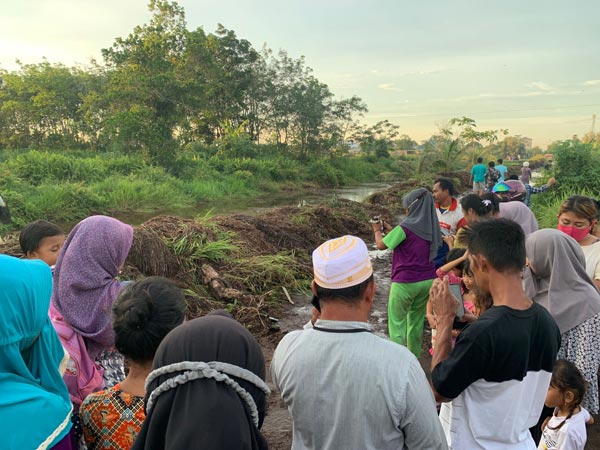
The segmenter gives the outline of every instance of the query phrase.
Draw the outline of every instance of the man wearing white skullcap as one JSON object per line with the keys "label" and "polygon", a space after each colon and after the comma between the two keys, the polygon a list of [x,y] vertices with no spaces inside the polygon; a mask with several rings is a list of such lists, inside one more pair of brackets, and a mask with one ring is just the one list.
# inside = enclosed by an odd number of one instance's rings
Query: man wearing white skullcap
{"label": "man wearing white skullcap", "polygon": [[416,357],[404,347],[374,335],[368,321],[376,290],[371,263],[366,245],[361,239],[352,235],[326,241],[313,252],[314,279],[312,283],[312,290],[321,308],[321,315],[312,328],[290,332],[280,342],[274,354],[271,367],[271,377],[287,406],[293,421],[293,435],[292,450],[375,449],[446,449],[447,445],[436,412],[434,399],[424,373]]}

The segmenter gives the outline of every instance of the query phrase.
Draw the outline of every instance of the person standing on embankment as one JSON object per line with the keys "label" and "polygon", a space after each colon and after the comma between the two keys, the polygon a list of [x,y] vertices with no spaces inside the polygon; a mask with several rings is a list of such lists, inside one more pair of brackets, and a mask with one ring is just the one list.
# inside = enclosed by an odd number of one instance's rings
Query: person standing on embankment
{"label": "person standing on embankment", "polygon": [[402,223],[393,228],[386,222],[382,223],[388,235],[382,237],[381,223],[372,223],[377,247],[382,250],[389,248],[393,250],[392,269],[392,281],[390,289],[388,308],[388,323],[390,339],[408,348],[418,358],[421,354],[424,322],[429,291],[436,276],[434,259],[442,242],[439,222],[435,210],[432,194],[424,187],[411,192],[404,197],[403,204],[407,216]]}
{"label": "person standing on embankment", "polygon": [[477,164],[472,167],[471,172],[471,179],[474,193],[481,194],[485,191],[485,177],[487,172],[487,168],[483,163],[483,158],[478,156],[477,160]]}

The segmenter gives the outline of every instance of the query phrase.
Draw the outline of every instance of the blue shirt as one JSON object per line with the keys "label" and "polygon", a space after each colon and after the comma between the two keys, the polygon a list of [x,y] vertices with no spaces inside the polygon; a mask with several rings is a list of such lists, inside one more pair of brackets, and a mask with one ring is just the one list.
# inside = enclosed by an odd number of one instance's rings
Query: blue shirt
{"label": "blue shirt", "polygon": [[498,181],[501,182],[505,180],[505,176],[508,170],[506,166],[502,165],[496,165],[495,167],[501,174],[501,176]]}
{"label": "blue shirt", "polygon": [[487,171],[487,167],[483,164],[475,164],[471,170],[471,174],[473,175],[473,182],[485,182],[485,176]]}

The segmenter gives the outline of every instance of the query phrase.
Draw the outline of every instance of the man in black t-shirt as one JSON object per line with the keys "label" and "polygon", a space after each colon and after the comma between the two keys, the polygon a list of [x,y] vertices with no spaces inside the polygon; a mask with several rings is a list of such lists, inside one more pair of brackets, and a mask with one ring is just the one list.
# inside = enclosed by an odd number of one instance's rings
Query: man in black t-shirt
{"label": "man in black t-shirt", "polygon": [[439,416],[450,448],[466,449],[534,449],[535,445],[527,429],[536,424],[543,406],[550,380],[553,366],[560,344],[560,332],[554,320],[544,308],[529,299],[522,288],[521,271],[525,264],[525,236],[519,225],[507,218],[473,223],[466,234],[469,261],[478,289],[493,298],[493,306],[482,314],[478,320],[468,325],[458,337],[455,347],[451,349],[451,330],[457,307],[457,299],[450,294],[448,280],[435,280],[430,296],[437,322],[436,350],[432,362],[432,385],[437,399],[444,402]]}

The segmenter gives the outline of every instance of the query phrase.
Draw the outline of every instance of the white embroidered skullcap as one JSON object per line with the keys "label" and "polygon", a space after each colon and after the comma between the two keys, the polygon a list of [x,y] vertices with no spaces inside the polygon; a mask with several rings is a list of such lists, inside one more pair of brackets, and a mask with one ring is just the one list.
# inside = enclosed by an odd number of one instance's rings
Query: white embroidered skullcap
{"label": "white embroidered skullcap", "polygon": [[340,289],[356,285],[368,279],[373,273],[371,262],[369,256],[367,247],[363,240],[354,236],[347,235],[345,236],[327,241],[321,245],[313,252],[312,256],[315,282],[320,286],[327,289]]}

